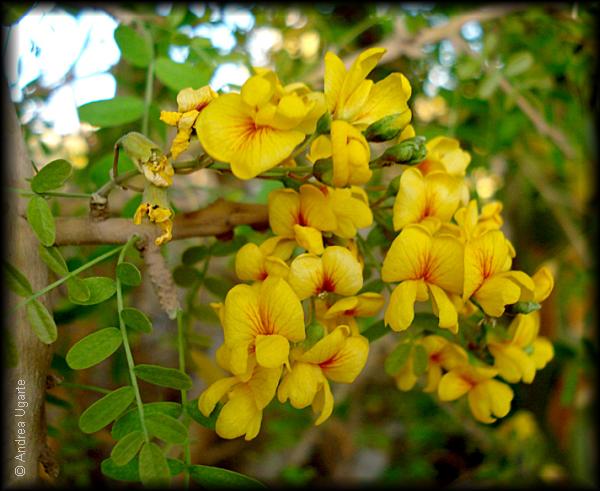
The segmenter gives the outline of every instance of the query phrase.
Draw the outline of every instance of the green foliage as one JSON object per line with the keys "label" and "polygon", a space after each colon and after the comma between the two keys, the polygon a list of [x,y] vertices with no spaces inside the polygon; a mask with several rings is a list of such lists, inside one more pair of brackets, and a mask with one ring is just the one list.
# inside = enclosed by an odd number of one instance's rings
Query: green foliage
{"label": "green foliage", "polygon": [[144,110],[144,103],[142,99],[134,96],[116,96],[115,98],[106,100],[91,102],[83,105],[78,108],[79,116],[81,120],[96,126],[105,127],[121,126],[136,121],[142,117]]}
{"label": "green foliage", "polygon": [[[113,438],[119,440],[131,432],[136,431],[141,431],[141,424],[138,410],[136,408],[125,413],[116,420],[112,427],[111,432]],[[178,418],[182,413],[182,409],[180,403],[163,401],[162,402],[146,403],[143,406],[145,418],[154,416],[160,414],[164,414],[173,418]]]}
{"label": "green foliage", "polygon": [[175,389],[186,390],[190,389],[192,386],[192,381],[188,375],[178,370],[149,364],[141,364],[135,366],[135,374],[141,379],[156,385]]}
{"label": "green foliage", "polygon": [[134,400],[135,396],[134,389],[130,386],[124,386],[106,395],[87,408],[81,415],[79,419],[79,428],[85,433],[93,433],[100,430],[116,419],[130,404]]}
{"label": "green foliage", "polygon": [[145,416],[146,426],[150,434],[162,440],[167,443],[178,444],[182,444],[186,442],[188,437],[187,435],[188,431],[186,427],[178,420],[166,414],[159,413],[154,415]]}
{"label": "green foliage", "polygon": [[71,302],[80,305],[93,305],[101,303],[112,297],[116,291],[115,281],[111,278],[105,277],[90,277],[82,279],[82,285],[89,290],[90,294],[86,300],[81,300],[81,297],[77,298],[73,297],[71,289],[69,291],[70,296],[69,298]]}
{"label": "green foliage", "polygon": [[119,279],[124,285],[133,286],[140,286],[142,279],[141,274],[139,270],[136,266],[132,264],[127,262],[123,262],[118,265],[116,269],[116,274]]}
{"label": "green foliage", "polygon": [[122,339],[120,331],[113,327],[107,327],[85,337],[72,346],[66,356],[66,361],[71,368],[79,370],[91,367],[101,362],[113,354],[122,345]]}
{"label": "green foliage", "polygon": [[195,65],[190,63],[177,63],[165,57],[158,57],[155,63],[155,67],[156,77],[166,86],[176,92],[188,87],[197,88],[204,86],[209,82],[211,74],[210,72]]}
{"label": "green foliage", "polygon": [[45,199],[39,196],[33,196],[30,200],[27,209],[27,219],[30,225],[41,244],[48,247],[54,245],[56,230],[53,216],[48,204]]}
{"label": "green foliage", "polygon": [[218,489],[236,487],[234,488],[253,489],[266,489],[265,485],[254,479],[239,473],[225,469],[201,465],[193,465],[191,468],[191,477],[203,487],[207,489]]}
{"label": "green foliage", "polygon": [[26,306],[26,317],[34,332],[40,341],[46,344],[52,344],[57,338],[57,328],[53,317],[46,307],[37,299],[32,299]]}
{"label": "green foliage", "polygon": [[60,188],[70,178],[72,171],[72,167],[70,163],[62,159],[55,160],[47,164],[35,175],[31,181],[31,187],[34,192],[38,193],[42,193]]}
{"label": "green foliage", "polygon": [[153,50],[151,44],[133,28],[122,24],[115,29],[114,36],[124,59],[133,66],[145,68],[150,64],[153,54]]}
{"label": "green foliage", "polygon": [[111,452],[111,460],[118,466],[123,466],[130,462],[138,453],[144,441],[144,434],[140,431],[134,431],[129,433],[119,440],[113,448]]}
{"label": "green foliage", "polygon": [[121,318],[126,325],[132,329],[142,332],[149,333],[152,331],[152,324],[149,318],[144,313],[137,309],[132,307],[128,307],[123,309],[120,313]]}
{"label": "green foliage", "polygon": [[169,485],[170,481],[170,473],[167,461],[161,449],[155,444],[150,442],[143,445],[139,456],[139,476],[142,483],[147,486],[158,487],[165,487]]}

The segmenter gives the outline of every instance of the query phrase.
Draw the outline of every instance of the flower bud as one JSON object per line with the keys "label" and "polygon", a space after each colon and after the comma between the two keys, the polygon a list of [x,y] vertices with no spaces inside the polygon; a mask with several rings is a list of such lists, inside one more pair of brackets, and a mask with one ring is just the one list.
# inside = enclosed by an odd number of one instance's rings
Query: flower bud
{"label": "flower bud", "polygon": [[391,114],[380,119],[371,124],[363,133],[366,139],[373,142],[382,142],[390,140],[396,137],[410,122],[412,115],[410,109],[407,109],[400,113]]}
{"label": "flower bud", "polygon": [[539,303],[531,301],[520,301],[510,306],[506,309],[511,313],[518,314],[528,314],[535,311],[540,309],[542,307]]}
{"label": "flower bud", "polygon": [[116,145],[120,146],[132,160],[142,173],[141,165],[148,162],[155,154],[162,154],[160,147],[151,140],[142,134],[137,132],[130,132],[120,138],[116,143]]}
{"label": "flower bud", "polygon": [[316,134],[318,135],[328,133],[330,132],[331,122],[331,116],[330,114],[327,110],[319,119],[317,122],[316,129]]}
{"label": "flower bud", "polygon": [[382,160],[400,164],[411,165],[419,163],[426,157],[427,151],[424,137],[416,136],[391,147],[386,150],[382,156]]}
{"label": "flower bud", "polygon": [[316,162],[313,167],[313,176],[318,180],[323,183],[328,185],[332,185],[333,173],[333,164],[332,159],[328,158],[329,159],[321,159]]}

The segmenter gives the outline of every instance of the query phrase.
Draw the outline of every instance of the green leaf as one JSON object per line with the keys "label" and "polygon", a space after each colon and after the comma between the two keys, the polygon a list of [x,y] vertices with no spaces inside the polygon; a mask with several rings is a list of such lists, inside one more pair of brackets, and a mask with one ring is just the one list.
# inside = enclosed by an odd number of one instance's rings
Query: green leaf
{"label": "green leaf", "polygon": [[389,328],[385,324],[383,320],[379,320],[372,324],[367,327],[361,334],[368,339],[370,343],[378,339],[391,332]]}
{"label": "green leaf", "polygon": [[186,468],[186,464],[180,460],[178,459],[167,458],[167,463],[169,467],[170,474],[171,476],[175,476],[179,474],[185,470]]}
{"label": "green leaf", "polygon": [[142,483],[147,486],[160,487],[167,487],[170,483],[170,470],[162,450],[154,442],[144,443],[139,455],[139,476]]}
{"label": "green leaf", "polygon": [[210,255],[215,256],[222,257],[231,255],[247,243],[248,239],[244,236],[235,236],[232,240],[228,241],[217,241],[212,244],[210,248]]}
{"label": "green leaf", "polygon": [[137,286],[141,284],[142,279],[141,274],[139,270],[136,266],[131,263],[127,262],[123,262],[118,264],[116,270],[116,274],[120,281],[124,284],[130,286]]}
{"label": "green leaf", "polygon": [[68,274],[68,268],[66,263],[60,252],[57,247],[46,247],[40,244],[39,245],[38,250],[40,257],[49,268],[55,273],[60,276],[64,276]]}
{"label": "green leaf", "polygon": [[178,265],[173,271],[173,279],[175,283],[179,286],[184,287],[189,287],[193,285],[200,277],[200,273],[194,268],[190,266],[184,265]]}
{"label": "green leaf", "polygon": [[429,358],[426,350],[423,346],[419,344],[415,344],[413,348],[412,357],[413,355],[413,371],[414,375],[418,377],[423,374],[424,374],[427,369],[428,363]]}
{"label": "green leaf", "polygon": [[139,310],[135,308],[130,307],[128,308],[124,308],[121,312],[121,317],[124,323],[129,327],[135,330],[143,332],[148,333],[152,331],[152,324],[148,317],[144,313]]}
{"label": "green leaf", "polygon": [[198,408],[198,399],[194,399],[186,403],[185,409],[191,418],[199,424],[204,427],[214,431],[216,426],[216,421],[224,404],[218,403],[212,413],[207,417],[202,414]]}
{"label": "green leaf", "polygon": [[535,311],[540,309],[542,307],[539,303],[531,301],[520,301],[508,307],[511,312],[522,314],[528,314]]}
{"label": "green leaf", "polygon": [[228,292],[232,286],[229,282],[219,278],[213,277],[206,277],[204,280],[204,284],[207,290],[219,298],[224,299]]}
{"label": "green leaf", "polygon": [[[142,430],[137,407],[124,414],[116,421],[112,427],[111,433],[112,437],[118,440],[122,438],[127,434],[133,431],[140,431]],[[180,404],[175,402],[156,402],[154,403],[147,403],[143,405],[145,418],[158,414],[165,414],[177,419],[182,414],[182,408]]]}
{"label": "green leaf", "polygon": [[192,265],[204,259],[208,255],[209,251],[208,247],[202,245],[191,247],[185,250],[182,255],[182,263],[186,265]]}
{"label": "green leaf", "polygon": [[134,458],[126,464],[122,466],[116,464],[111,457],[102,461],[101,466],[101,472],[106,476],[117,481],[136,482],[140,482],[139,471],[139,462],[138,458]]}
{"label": "green leaf", "polygon": [[33,295],[33,290],[27,278],[9,262],[3,260],[3,265],[5,273],[4,276],[7,287],[17,295],[24,297],[28,297]]}
{"label": "green leaf", "polygon": [[162,367],[156,365],[143,364],[135,366],[134,371],[139,378],[153,384],[180,390],[189,390],[192,386],[192,381],[188,375],[176,369]]}
{"label": "green leaf", "polygon": [[26,313],[27,319],[34,332],[41,342],[45,344],[52,344],[57,338],[57,329],[53,317],[42,303],[38,299],[34,299],[26,305]]}
{"label": "green leaf", "polygon": [[130,386],[124,386],[106,395],[94,403],[83,412],[79,419],[79,428],[85,433],[93,433],[100,430],[118,417],[122,412],[126,410],[130,403],[134,400],[135,396],[134,389]]}
{"label": "green leaf", "polygon": [[48,204],[45,199],[40,196],[33,196],[29,201],[27,209],[27,219],[39,241],[45,246],[52,246],[55,240],[55,227],[54,218]]}
{"label": "green leaf", "polygon": [[124,59],[134,66],[143,68],[148,66],[152,58],[152,46],[136,31],[131,27],[121,24],[114,30],[114,38],[118,45]]}
{"label": "green leaf", "polygon": [[84,301],[78,299],[71,296],[69,298],[70,302],[80,305],[94,305],[105,301],[113,296],[116,291],[116,286],[115,282],[112,278],[104,277],[89,277],[83,279],[82,283],[89,289],[90,295],[88,299]]}
{"label": "green leaf", "polygon": [[188,438],[188,433],[186,427],[178,420],[170,416],[163,414],[157,414],[145,417],[146,425],[149,432],[154,436],[168,443],[178,444],[182,444],[186,442]]}
{"label": "green leaf", "polygon": [[159,57],[155,63],[155,73],[157,78],[167,87],[177,92],[185,88],[190,87],[196,89],[208,84],[211,76],[211,72],[207,70],[202,70],[192,63],[177,63],[166,57]]}
{"label": "green leaf", "polygon": [[95,126],[106,127],[121,126],[136,121],[142,117],[144,110],[144,102],[140,98],[132,96],[118,96],[112,99],[91,102],[83,105],[78,108],[79,116],[80,120],[87,122]]}
{"label": "green leaf", "polygon": [[577,386],[579,379],[579,362],[577,361],[568,365],[565,370],[563,386],[560,396],[560,405],[564,407],[572,405],[575,398]]}
{"label": "green leaf", "polygon": [[388,375],[392,376],[396,374],[401,370],[404,365],[408,360],[412,348],[412,344],[408,343],[400,343],[388,356],[385,361],[385,370]]}
{"label": "green leaf", "polygon": [[489,99],[497,89],[499,84],[502,77],[502,73],[497,70],[493,72],[486,74],[482,80],[479,86],[478,91],[478,97],[482,99]]}
{"label": "green leaf", "polygon": [[68,296],[70,300],[74,303],[79,303],[88,301],[91,297],[91,293],[84,280],[77,276],[73,276],[66,280],[66,284],[68,292]]}
{"label": "green leaf", "polygon": [[515,53],[510,57],[506,63],[504,70],[505,75],[509,77],[515,76],[520,74],[528,70],[533,65],[534,61],[533,55],[529,52],[525,51],[521,51],[516,53]]}
{"label": "green leaf", "polygon": [[72,167],[70,163],[63,159],[59,159],[51,162],[42,167],[38,173],[31,179],[31,189],[37,193],[42,193],[54,190],[59,188],[70,178],[72,171]]}
{"label": "green leaf", "polygon": [[370,292],[381,293],[381,291],[385,288],[385,284],[381,279],[377,278],[365,284],[361,290],[361,292]]}
{"label": "green leaf", "polygon": [[122,466],[130,462],[136,455],[140,449],[145,439],[143,433],[140,431],[134,431],[123,437],[113,448],[111,452],[111,458],[116,465]]}
{"label": "green leaf", "polygon": [[216,467],[201,465],[192,465],[190,468],[190,474],[191,478],[205,488],[210,489],[234,488],[267,489],[265,485],[259,481],[255,479],[240,473]]}
{"label": "green leaf", "polygon": [[100,363],[114,353],[120,346],[122,342],[122,338],[120,330],[113,327],[109,327],[100,330],[85,337],[73,345],[66,355],[67,364],[73,369],[85,369]]}

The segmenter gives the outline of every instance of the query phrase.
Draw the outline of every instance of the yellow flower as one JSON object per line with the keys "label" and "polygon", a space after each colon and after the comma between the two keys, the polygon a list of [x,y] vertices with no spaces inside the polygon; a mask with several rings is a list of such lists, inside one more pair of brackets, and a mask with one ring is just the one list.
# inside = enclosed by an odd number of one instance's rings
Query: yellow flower
{"label": "yellow flower", "polygon": [[340,246],[330,246],[325,248],[321,257],[308,253],[297,256],[291,263],[288,279],[290,285],[301,300],[314,296],[330,293],[334,293],[345,296],[355,295],[360,289],[363,283],[362,270],[360,264],[348,249]]}
{"label": "yellow flower", "polygon": [[329,201],[329,204],[336,218],[337,227],[333,231],[334,234],[340,237],[348,239],[355,237],[357,233],[357,229],[367,227],[371,225],[373,221],[373,215],[369,205],[367,194],[362,188],[355,186],[348,188],[335,188],[327,187],[325,193]]}
{"label": "yellow flower", "polygon": [[394,203],[393,214],[394,229],[399,230],[412,223],[420,223],[433,231],[441,222],[449,222],[460,204],[460,187],[461,183],[447,173],[438,171],[429,173],[425,176],[416,168],[407,168],[401,176],[399,189]]}
{"label": "yellow flower", "polygon": [[323,242],[321,232],[334,230],[338,227],[336,218],[327,197],[320,188],[310,184],[301,185],[299,193],[291,189],[279,189],[272,191],[269,195],[268,206],[270,227],[277,236],[295,239],[300,246],[312,253],[319,254],[323,253]]}
{"label": "yellow flower", "polygon": [[509,339],[505,340],[493,335],[488,336],[488,348],[495,360],[494,367],[505,380],[511,383],[522,381],[526,383],[533,382],[536,371],[544,368],[554,355],[553,345],[548,339],[538,336],[540,322],[539,311],[528,314],[518,314],[511,323],[508,331]]}
{"label": "yellow flower", "polygon": [[541,266],[534,274],[532,278],[534,285],[533,291],[527,290],[522,290],[520,301],[532,301],[537,303],[541,303],[549,296],[553,289],[554,285],[554,279],[550,269],[546,266]]}
{"label": "yellow flower", "polygon": [[198,117],[195,127],[201,143],[207,153],[216,160],[229,163],[234,175],[241,179],[250,179],[261,173],[278,165],[290,157],[295,147],[303,141],[306,135],[314,132],[318,118],[325,112],[325,104],[323,94],[310,92],[304,84],[294,84],[283,87],[274,72],[267,70],[258,70],[257,74],[251,77],[244,83],[240,94],[231,93],[220,96],[205,108]]}
{"label": "yellow flower", "polygon": [[513,396],[513,391],[509,386],[493,378],[498,373],[495,369],[488,367],[477,367],[467,364],[463,364],[452,369],[441,378],[438,387],[438,397],[443,401],[450,401],[455,400],[468,393],[469,406],[474,418],[484,423],[493,423],[497,418],[501,418],[508,414]]}
{"label": "yellow flower", "polygon": [[160,119],[167,124],[172,126],[176,126],[178,131],[171,145],[171,157],[174,160],[184,151],[188,148],[194,125],[200,113],[210,102],[219,96],[209,86],[205,86],[198,89],[186,88],[180,91],[177,96],[178,112],[166,111],[161,111]]}
{"label": "yellow flower", "polygon": [[281,367],[273,368],[266,368],[256,365],[250,373],[250,376],[236,376],[223,378],[210,385],[200,396],[198,400],[198,409],[207,417],[211,414],[218,401],[227,396],[227,401],[218,416],[215,429],[218,435],[223,438],[232,439],[244,435],[246,440],[250,440],[256,437],[259,432],[262,420],[262,411],[274,397],[281,374]]}
{"label": "yellow flower", "polygon": [[456,177],[464,177],[466,173],[466,169],[471,160],[470,154],[460,148],[460,142],[452,138],[442,136],[438,136],[426,142],[427,156],[417,167],[424,175],[434,171],[442,171]]}
{"label": "yellow flower", "polygon": [[355,60],[348,71],[341,59],[332,52],[328,52],[325,57],[324,89],[327,106],[334,120],[344,120],[355,126],[361,131],[371,124],[388,115],[400,113],[408,110],[407,102],[411,94],[410,84],[404,75],[397,73],[392,73],[384,79],[376,83],[366,78],[369,73],[373,70],[385,52],[386,48],[370,48],[361,53]]}
{"label": "yellow flower", "polygon": [[290,258],[297,243],[292,240],[281,237],[271,237],[263,242],[260,246],[253,243],[247,243],[236,253],[235,266],[236,274],[241,280],[262,281],[271,275],[282,277],[286,280],[289,268],[285,261]]}
{"label": "yellow flower", "polygon": [[[457,210],[454,216],[457,225],[453,224],[443,224],[442,230],[453,234],[465,241],[469,241],[491,230],[499,230],[503,224],[503,220],[501,215],[502,207],[502,203],[498,202],[492,202],[483,206],[481,213],[479,213],[476,200],[470,200],[468,205]],[[514,255],[512,249],[510,255]]]}
{"label": "yellow flower", "polygon": [[430,335],[423,338],[421,342],[428,354],[427,379],[427,384],[423,390],[426,392],[432,392],[436,391],[442,376],[442,369],[446,370],[450,370],[467,362],[467,354],[462,347],[447,340],[447,339],[437,335]]}
{"label": "yellow flower", "polygon": [[137,225],[141,224],[143,216],[147,216],[152,223],[156,223],[162,229],[163,234],[155,239],[155,244],[159,246],[166,242],[170,241],[172,237],[172,233],[173,221],[172,222],[173,213],[171,209],[147,202],[143,202],[138,207],[134,215],[133,221]]}
{"label": "yellow flower", "polygon": [[393,242],[384,260],[381,275],[383,282],[401,282],[393,291],[384,316],[385,323],[391,326],[393,330],[400,331],[409,327],[414,317],[414,301],[426,301],[431,293],[433,310],[439,318],[439,326],[456,333],[458,329],[458,318],[454,298],[460,295],[463,288],[463,246],[458,239],[448,236],[432,236],[428,229],[419,225],[410,225],[405,228]]}
{"label": "yellow flower", "polygon": [[331,136],[321,135],[312,142],[308,158],[313,163],[320,159],[332,157],[333,171],[332,184],[337,187],[365,184],[370,180],[372,173],[369,167],[370,155],[370,147],[363,134],[356,128],[344,120],[334,120],[331,124]]}
{"label": "yellow flower", "polygon": [[489,316],[500,317],[504,312],[505,306],[517,302],[521,296],[523,289],[533,291],[534,287],[533,280],[525,273],[521,271],[511,271],[512,257],[514,250],[504,235],[500,230],[490,230],[466,243],[464,258],[464,286],[463,301],[473,297]]}
{"label": "yellow flower", "polygon": [[[349,325],[353,335],[358,335],[359,331],[354,317],[371,317],[377,314],[381,309],[385,303],[385,299],[381,294],[373,292],[366,292],[359,295],[342,298],[329,307],[325,302],[322,314],[316,317],[323,322],[330,331],[340,325]],[[319,304],[323,303],[320,300]]]}
{"label": "yellow flower", "polygon": [[276,277],[269,277],[264,281],[251,286],[243,284],[237,285],[230,290],[225,298],[223,317],[224,343],[231,352],[231,371],[237,375],[247,372],[249,353],[255,353],[258,365],[268,368],[276,368],[288,362],[289,342],[301,341],[305,338],[304,315],[300,301],[286,281]]}
{"label": "yellow flower", "polygon": [[279,401],[283,403],[289,399],[292,406],[300,409],[312,404],[314,410],[321,413],[314,424],[319,425],[329,418],[333,409],[334,402],[328,380],[343,383],[352,383],[363,369],[368,356],[369,344],[366,338],[359,336],[349,336],[350,330],[348,326],[342,325],[321,339],[311,348],[303,353],[299,350],[294,352],[291,369],[285,374],[277,392]]}

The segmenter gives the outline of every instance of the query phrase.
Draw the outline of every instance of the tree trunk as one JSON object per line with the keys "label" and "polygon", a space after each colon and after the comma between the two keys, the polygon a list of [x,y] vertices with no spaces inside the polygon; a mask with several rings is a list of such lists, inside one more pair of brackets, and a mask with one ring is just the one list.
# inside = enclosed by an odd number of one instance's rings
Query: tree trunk
{"label": "tree trunk", "polygon": [[[25,308],[5,316],[7,332],[3,341],[5,345],[7,335],[14,344],[17,356],[16,366],[7,369],[4,399],[4,470],[3,483],[11,488],[28,487],[39,483],[39,469],[48,453],[46,443],[45,398],[46,378],[52,355],[52,347],[40,342],[29,325],[25,313]],[[38,241],[24,218],[27,200],[11,192],[4,192],[3,212],[7,218],[5,233],[7,247],[5,259],[27,277],[35,292],[48,284],[48,269],[41,260],[37,251]],[[13,103],[9,99],[9,87],[5,87],[6,132],[3,139],[7,147],[5,184],[12,187],[28,188],[27,178],[34,174]],[[7,308],[22,299],[9,292]],[[51,311],[46,294],[38,299]]]}

